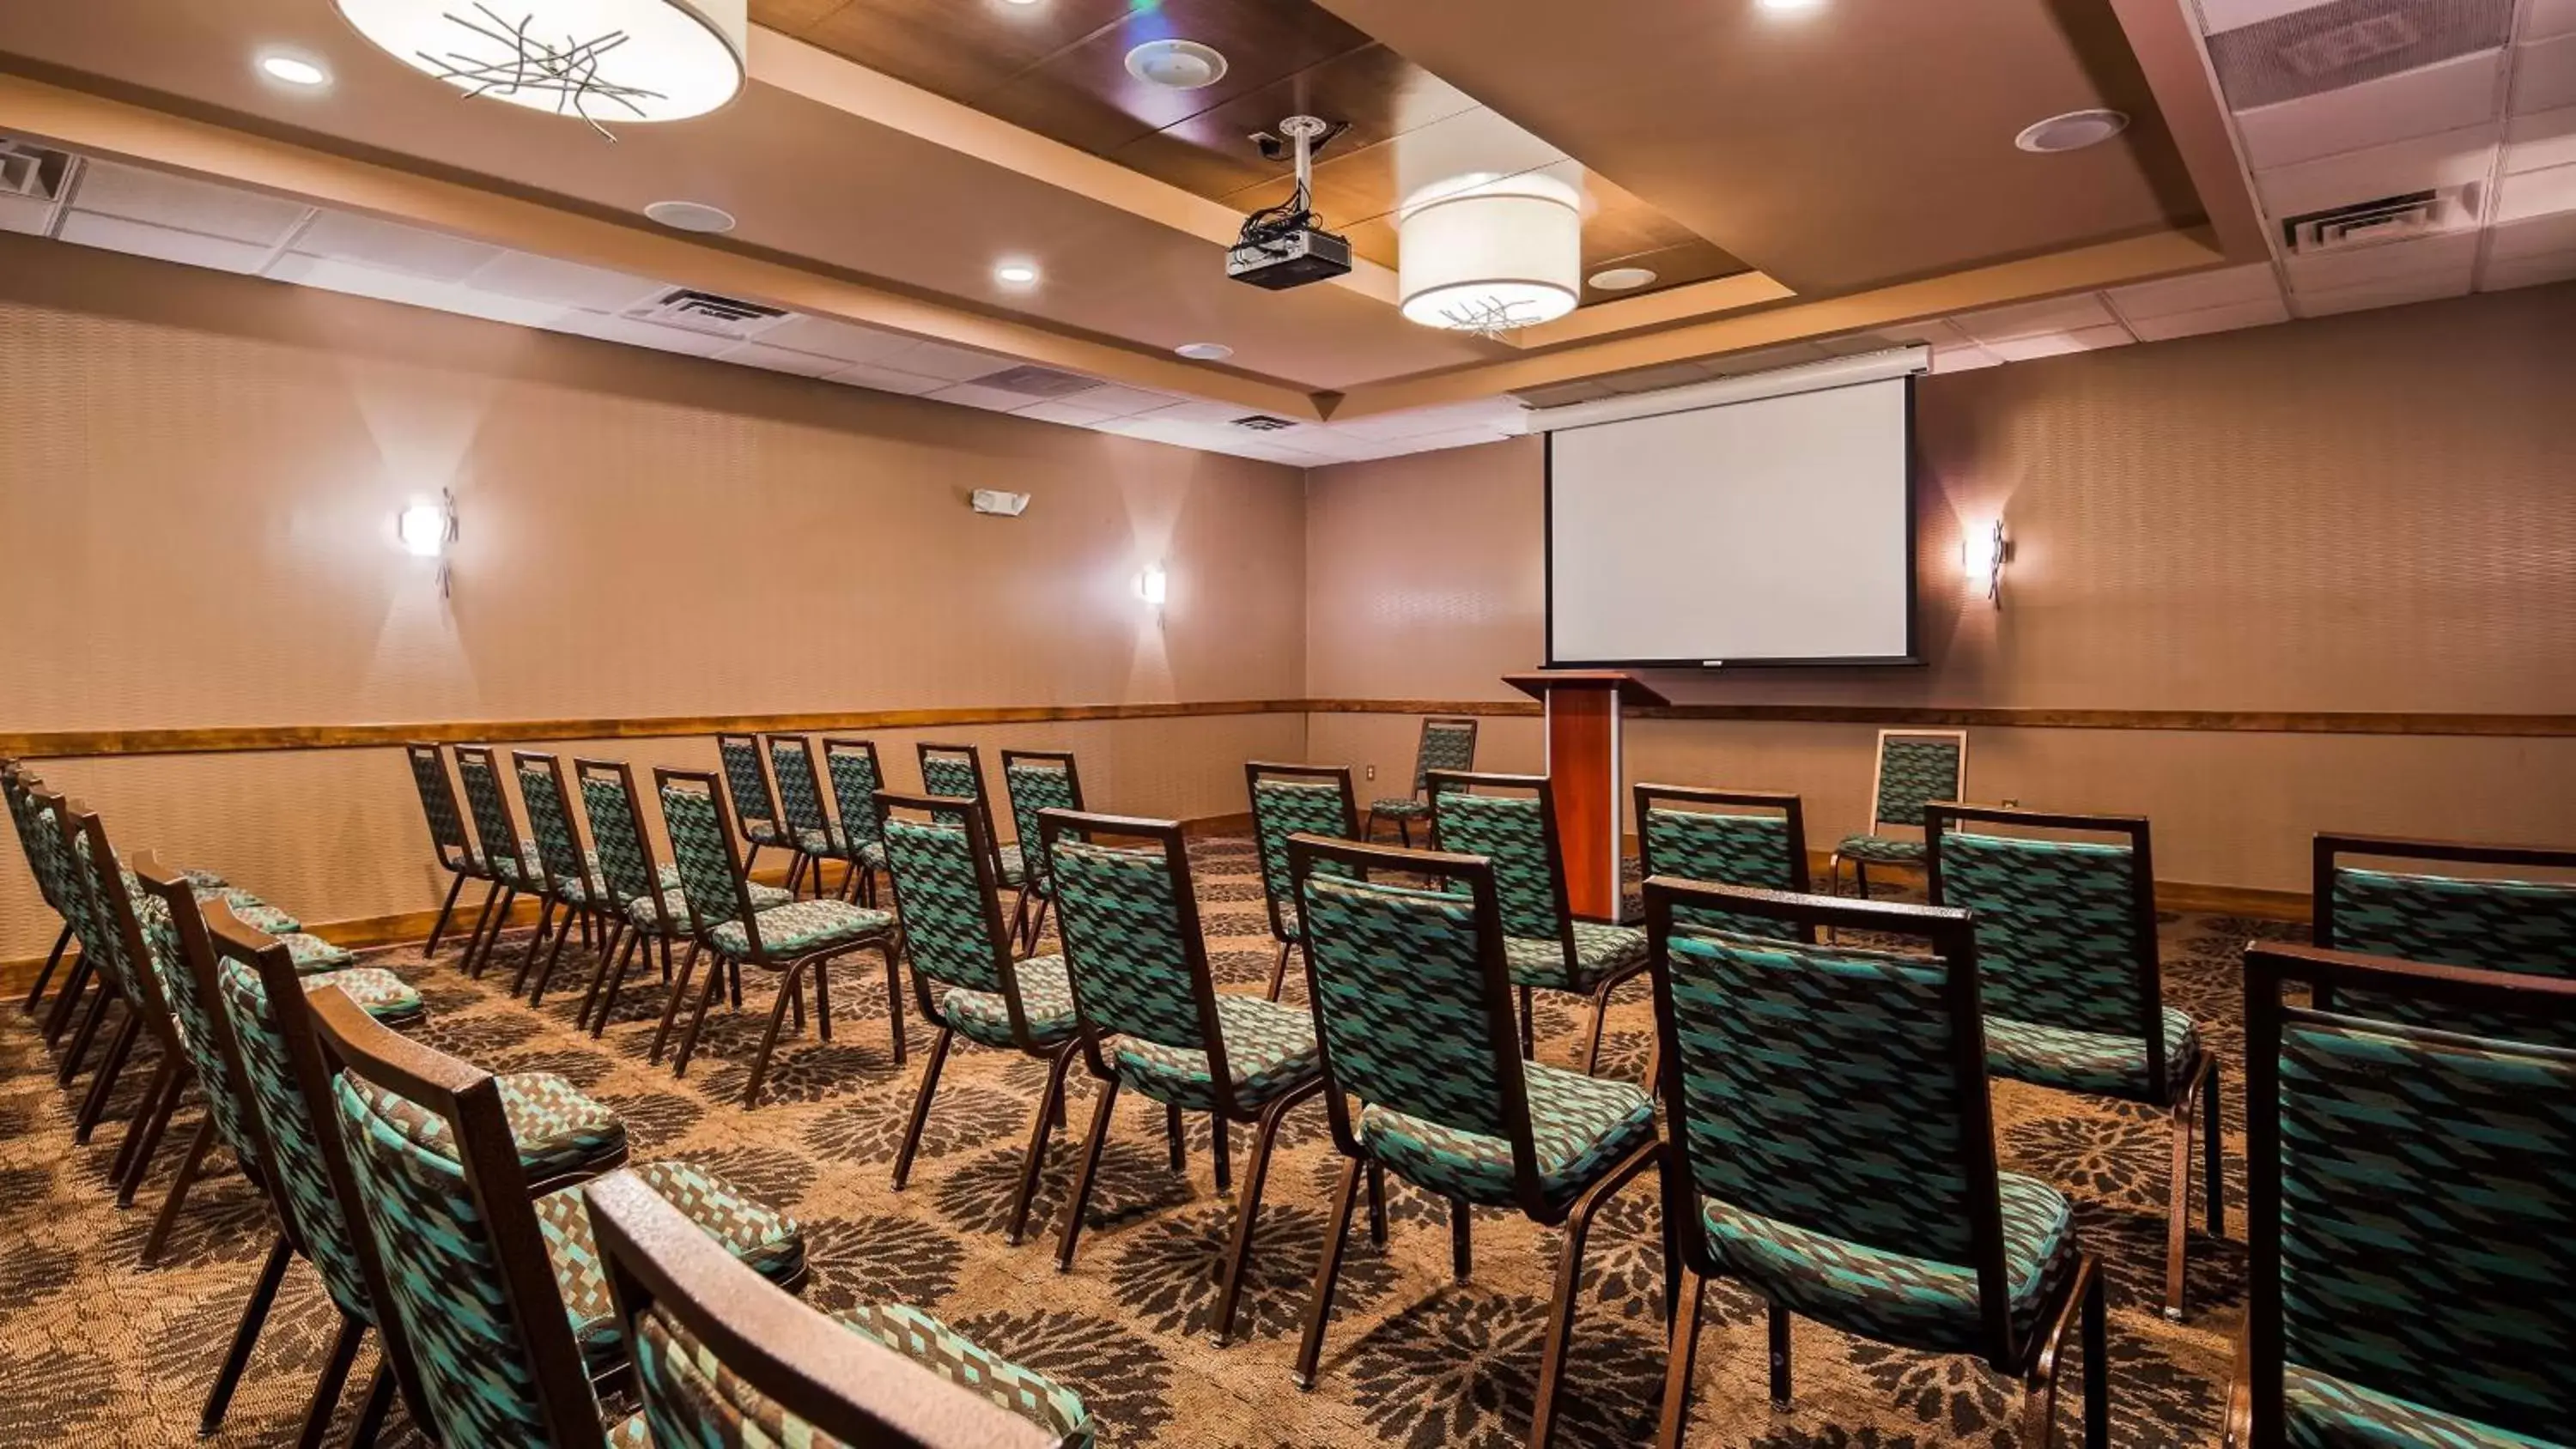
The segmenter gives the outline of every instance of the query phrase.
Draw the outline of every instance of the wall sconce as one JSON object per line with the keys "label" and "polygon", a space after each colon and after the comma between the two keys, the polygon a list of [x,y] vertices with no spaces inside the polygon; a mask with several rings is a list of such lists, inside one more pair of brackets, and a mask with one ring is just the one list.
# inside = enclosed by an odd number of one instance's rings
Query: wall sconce
{"label": "wall sconce", "polygon": [[1162,564],[1147,566],[1136,578],[1135,587],[1138,596],[1147,604],[1158,609],[1166,604],[1168,596],[1168,572]]}
{"label": "wall sconce", "polygon": [[405,551],[414,556],[439,560],[438,579],[442,598],[449,594],[449,567],[445,557],[448,546],[458,538],[458,522],[452,493],[443,488],[437,501],[417,501],[402,511],[397,520],[397,535]]}
{"label": "wall sconce", "polygon": [[1972,526],[1963,531],[1962,552],[1964,582],[1971,590],[1981,590],[1986,598],[2000,608],[2000,580],[2013,552],[2002,518],[1992,521],[1990,532]]}

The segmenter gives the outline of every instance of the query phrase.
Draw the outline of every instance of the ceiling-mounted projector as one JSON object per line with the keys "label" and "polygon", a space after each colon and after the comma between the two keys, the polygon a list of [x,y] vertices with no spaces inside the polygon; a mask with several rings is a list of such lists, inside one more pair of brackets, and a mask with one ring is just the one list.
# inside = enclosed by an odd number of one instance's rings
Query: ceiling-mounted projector
{"label": "ceiling-mounted projector", "polygon": [[1346,127],[1301,114],[1282,121],[1278,138],[1264,133],[1251,138],[1274,161],[1291,145],[1296,163],[1296,187],[1288,202],[1256,212],[1245,220],[1235,244],[1228,250],[1226,268],[1231,278],[1275,291],[1345,275],[1352,269],[1348,239],[1321,229],[1310,207],[1313,154]]}

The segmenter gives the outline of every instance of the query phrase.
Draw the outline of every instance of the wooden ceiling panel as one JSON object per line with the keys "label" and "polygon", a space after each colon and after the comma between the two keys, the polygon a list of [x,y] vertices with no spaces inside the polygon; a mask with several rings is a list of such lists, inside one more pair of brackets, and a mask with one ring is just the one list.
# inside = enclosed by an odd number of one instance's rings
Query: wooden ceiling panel
{"label": "wooden ceiling panel", "polygon": [[1124,18],[1131,0],[1051,0],[1041,5],[1019,5],[997,0],[751,0],[751,19],[953,100],[970,103],[1016,75]]}
{"label": "wooden ceiling panel", "polygon": [[1218,198],[1292,174],[1291,162],[1265,160],[1247,138],[1256,132],[1276,132],[1279,122],[1289,115],[1313,114],[1347,127],[1326,148],[1325,163],[1383,143],[1396,136],[1478,108],[1478,101],[1382,46],[1371,44],[1335,57],[1202,112],[1118,149],[1109,159],[1197,193]]}

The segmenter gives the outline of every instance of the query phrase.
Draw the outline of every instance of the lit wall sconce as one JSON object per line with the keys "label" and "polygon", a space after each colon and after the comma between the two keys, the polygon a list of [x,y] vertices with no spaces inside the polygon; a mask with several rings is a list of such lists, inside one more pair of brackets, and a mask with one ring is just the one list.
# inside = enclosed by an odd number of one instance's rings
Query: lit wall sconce
{"label": "lit wall sconce", "polygon": [[2000,580],[2013,551],[2002,518],[1996,518],[1989,529],[1982,530],[1972,525],[1963,531],[1962,552],[1964,582],[1972,590],[1981,591],[1986,599],[2000,607]]}
{"label": "lit wall sconce", "polygon": [[1156,564],[1148,567],[1138,575],[1135,584],[1137,595],[1148,605],[1159,609],[1166,604],[1168,597],[1168,572],[1162,564]]}
{"label": "lit wall sconce", "polygon": [[414,556],[439,560],[438,578],[442,598],[449,593],[449,567],[445,557],[448,548],[458,537],[458,522],[452,493],[443,488],[437,501],[418,501],[404,509],[397,519],[397,535],[405,551]]}

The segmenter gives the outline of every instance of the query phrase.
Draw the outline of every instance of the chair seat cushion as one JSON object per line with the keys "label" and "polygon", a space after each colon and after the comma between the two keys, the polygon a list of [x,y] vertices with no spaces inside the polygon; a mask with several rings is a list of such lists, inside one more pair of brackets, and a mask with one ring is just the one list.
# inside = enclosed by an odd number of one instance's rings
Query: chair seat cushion
{"label": "chair seat cushion", "polygon": [[2282,1367],[2283,1443],[2293,1449],[2416,1449],[2420,1446],[2439,1446],[2443,1449],[2555,1449],[2551,1443],[2380,1393],[2290,1363]]}
{"label": "chair seat cushion", "polygon": [[1293,943],[1302,941],[1302,919],[1297,905],[1293,902],[1283,902],[1278,909],[1278,935],[1281,940]]}
{"label": "chair seat cushion", "polygon": [[[1041,1045],[1060,1043],[1073,1035],[1078,1026],[1064,961],[1060,955],[1042,955],[1017,962],[1014,970],[1031,1039]],[[1007,1004],[1002,994],[951,986],[940,1000],[942,1020],[961,1034],[988,1046],[1017,1046],[1011,1035]]]}
{"label": "chair seat cushion", "polygon": [[1577,919],[1572,924],[1576,959],[1569,974],[1560,942],[1544,938],[1507,937],[1505,943],[1507,964],[1514,984],[1589,993],[1607,976],[1645,963],[1649,947],[1647,933],[1640,928]]}
{"label": "chair seat cushion", "polygon": [[746,821],[742,825],[742,831],[746,839],[757,845],[776,846],[784,844],[785,838],[777,824],[769,821]]}
{"label": "chair seat cushion", "polygon": [[[805,899],[760,909],[756,918],[762,949],[771,958],[798,955],[871,941],[889,932],[895,919],[891,912],[861,907],[833,899]],[[708,945],[721,954],[738,957],[750,952],[749,934],[743,921],[722,922],[708,933]]]}
{"label": "chair seat cushion", "polygon": [[[1701,1204],[1711,1250],[1720,1263],[1768,1300],[1846,1332],[1924,1351],[1958,1353],[1982,1352],[1978,1278],[1975,1269],[1870,1247],[1704,1198]],[[2079,1260],[2070,1205],[2056,1188],[2019,1174],[2001,1173],[1999,1185],[2012,1322],[2023,1343]]]}
{"label": "chair seat cushion", "polygon": [[1836,853],[1844,859],[1869,863],[1912,864],[1924,861],[1927,846],[1922,841],[1871,835],[1855,835],[1843,839],[1836,848]]}
{"label": "chair seat cushion", "polygon": [[1062,1439],[1072,1449],[1087,1449],[1093,1442],[1093,1427],[1081,1399],[1072,1391],[1037,1372],[1009,1362],[951,1330],[937,1319],[907,1305],[868,1305],[836,1316],[841,1323],[961,1386],[977,1392]]}
{"label": "chair seat cushion", "polygon": [[218,889],[224,887],[228,884],[225,878],[215,872],[192,868],[182,868],[180,875],[192,888],[200,890],[212,888]]}
{"label": "chair seat cushion", "polygon": [[855,857],[858,863],[870,869],[881,870],[887,869],[887,858],[885,848],[881,841],[870,841],[859,845]]}
{"label": "chair seat cushion", "polygon": [[[1228,1071],[1237,1105],[1255,1109],[1319,1072],[1319,1055],[1312,1013],[1254,996],[1220,993],[1215,1000]],[[1194,1110],[1212,1110],[1217,1106],[1208,1055],[1199,1049],[1165,1045],[1129,1035],[1110,1038],[1112,1067],[1127,1085],[1156,1100]]]}
{"label": "chair seat cushion", "polygon": [[[663,911],[676,928],[685,934],[690,931],[692,921],[684,891],[674,884],[662,892]],[[747,888],[754,910],[764,910],[791,902],[795,897],[784,888],[752,882]],[[627,903],[627,915],[639,928],[654,929],[658,923],[651,897],[638,897]]]}
{"label": "chair seat cushion", "polygon": [[1000,885],[1017,886],[1022,884],[1026,876],[1024,855],[1020,845],[1015,842],[997,847],[1000,875]]}
{"label": "chair seat cushion", "polygon": [[[248,890],[219,886],[192,886],[192,891],[201,906],[220,902],[244,924],[262,933],[274,936],[285,936],[303,931],[302,922],[289,913],[266,903]],[[137,883],[129,880],[129,892],[139,889]]]}
{"label": "chair seat cushion", "polygon": [[342,990],[375,1020],[391,1025],[404,1023],[423,1015],[424,1005],[417,991],[392,973],[381,968],[357,967],[304,975],[299,978],[307,993],[331,986]]}
{"label": "chair seat cushion", "polygon": [[[1573,1199],[1610,1167],[1655,1136],[1653,1102],[1634,1084],[1571,1072],[1532,1061],[1523,1063],[1540,1186],[1548,1202],[1560,1205]],[[1507,1139],[1457,1129],[1377,1105],[1367,1105],[1359,1113],[1359,1139],[1364,1149],[1409,1181],[1435,1193],[1489,1206],[1513,1203],[1513,1151]]]}
{"label": "chair seat cushion", "polygon": [[[2146,1044],[2144,1039],[2034,1024],[1991,1015],[1984,1017],[1989,1072],[2026,1083],[2066,1090],[2112,1094],[2140,1101],[2161,1100],[2148,1077]],[[2161,1009],[2168,1084],[2177,1090],[2184,1079],[2184,1069],[2197,1057],[2199,1046],[2195,1022],[2188,1014],[2168,1004]]]}
{"label": "chair seat cushion", "polygon": [[[744,1264],[783,1288],[801,1284],[806,1268],[804,1239],[796,1220],[763,1205],[709,1170],[684,1162],[652,1162],[630,1170]],[[604,1266],[594,1242],[588,1209],[578,1186],[541,1197],[535,1205],[545,1244],[575,1336],[593,1373],[620,1363],[625,1357],[624,1335]]]}
{"label": "chair seat cushion", "polygon": [[354,965],[358,957],[351,951],[306,933],[294,932],[277,937],[287,948],[294,967],[301,977],[345,969]]}
{"label": "chair seat cushion", "polygon": [[1381,817],[1403,819],[1421,818],[1429,813],[1429,803],[1421,798],[1409,797],[1391,797],[1373,801],[1369,808],[1370,812]]}
{"label": "chair seat cushion", "polygon": [[521,839],[517,856],[491,857],[489,870],[503,884],[526,890],[540,889],[546,881],[541,867],[542,853],[533,839]]}
{"label": "chair seat cushion", "polygon": [[819,829],[811,829],[798,832],[798,846],[805,854],[826,855],[837,858],[844,855],[847,849],[846,839],[837,825],[827,825]]}
{"label": "chair seat cushion", "polygon": [[[577,1173],[585,1176],[608,1170],[624,1160],[629,1146],[625,1126],[609,1108],[586,1096],[560,1075],[539,1072],[500,1075],[496,1080],[503,1110],[529,1181],[539,1183]],[[444,1117],[401,1096],[352,1076],[344,1078],[370,1105],[375,1115],[417,1146],[452,1160],[456,1157],[452,1130]]]}

